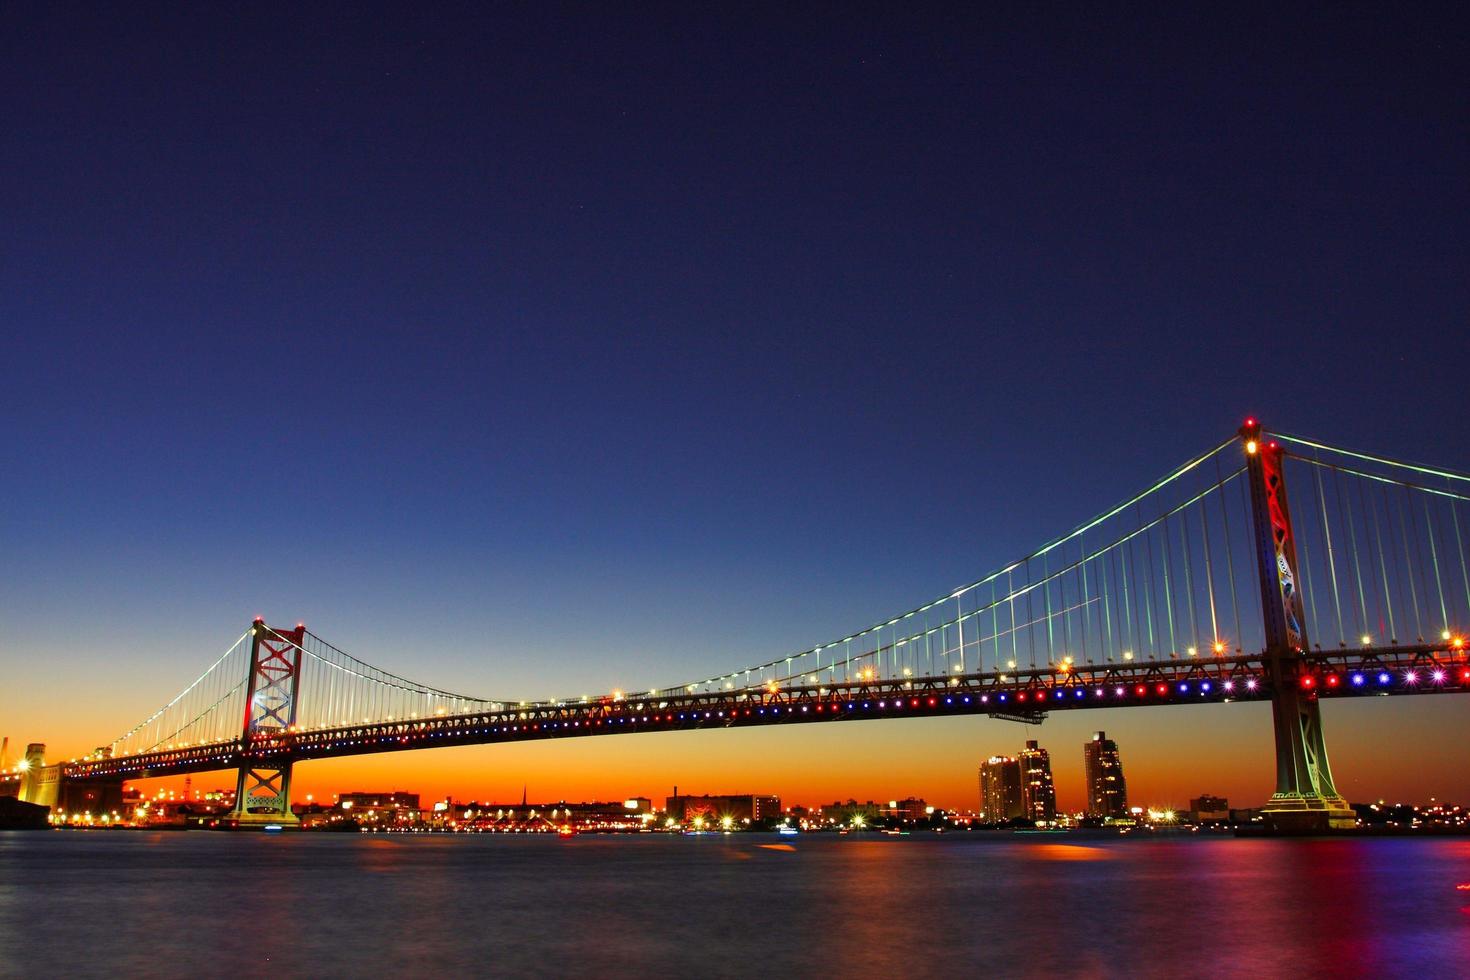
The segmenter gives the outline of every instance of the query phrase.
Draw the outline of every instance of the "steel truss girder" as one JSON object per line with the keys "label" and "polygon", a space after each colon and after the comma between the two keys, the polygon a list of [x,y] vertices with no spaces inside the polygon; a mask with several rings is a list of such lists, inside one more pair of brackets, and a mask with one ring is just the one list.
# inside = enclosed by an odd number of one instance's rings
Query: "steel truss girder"
{"label": "steel truss girder", "polygon": [[[1005,683],[994,673],[833,686],[801,686],[665,698],[548,705],[311,730],[260,732],[243,747],[238,740],[67,765],[66,778],[139,778],[224,769],[288,759],[298,760],[453,745],[687,729],[990,713],[993,708],[1019,708],[1016,696],[1024,693],[1026,706],[1044,705],[1045,710],[1134,707],[1269,700],[1274,689],[1262,655],[1179,661],[1074,665],[1072,670],[1007,671]],[[1320,698],[1470,693],[1470,655],[1445,643],[1316,650],[1302,654],[1295,682],[1311,682]],[[897,694],[906,698],[902,709],[876,707]],[[639,721],[660,702],[659,721]],[[1379,673],[1390,674],[1390,684],[1379,684]],[[1135,692],[1141,683],[1150,689],[1142,697]],[[1201,679],[1212,684],[1208,693],[1200,689]],[[1180,682],[1191,685],[1187,694],[1177,690]],[[1366,683],[1354,685],[1353,675],[1363,675]],[[1128,692],[1120,698],[1113,693],[1120,685]],[[1157,684],[1164,684],[1168,693],[1159,695]],[[1077,689],[1095,693],[1077,698]],[[1099,686],[1109,695],[1097,697]]]}

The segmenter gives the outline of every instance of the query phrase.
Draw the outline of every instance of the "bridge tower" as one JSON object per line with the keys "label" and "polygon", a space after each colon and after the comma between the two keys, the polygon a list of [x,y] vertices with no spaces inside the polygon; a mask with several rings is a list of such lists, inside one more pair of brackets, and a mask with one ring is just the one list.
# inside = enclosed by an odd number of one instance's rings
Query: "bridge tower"
{"label": "bridge tower", "polygon": [[293,630],[274,630],[257,617],[253,625],[241,750],[243,758],[238,774],[235,807],[228,821],[236,827],[261,826],[268,824],[294,824],[297,820],[290,807],[291,759],[257,759],[253,747],[258,738],[288,729],[295,724],[300,676],[301,645],[304,638],[304,626],[299,625]]}
{"label": "bridge tower", "polygon": [[1295,542],[1285,486],[1282,448],[1273,441],[1262,441],[1261,424],[1250,418],[1240,430],[1246,454],[1264,616],[1266,669],[1271,682],[1278,786],[1262,813],[1274,830],[1308,832],[1354,826],[1355,814],[1335,788],[1327,755],[1317,692],[1303,687],[1303,654],[1308,648]]}
{"label": "bridge tower", "polygon": [[26,748],[22,761],[23,773],[18,793],[18,797],[21,801],[49,807],[57,806],[60,786],[60,766],[47,766],[45,762],[45,743],[29,743]]}

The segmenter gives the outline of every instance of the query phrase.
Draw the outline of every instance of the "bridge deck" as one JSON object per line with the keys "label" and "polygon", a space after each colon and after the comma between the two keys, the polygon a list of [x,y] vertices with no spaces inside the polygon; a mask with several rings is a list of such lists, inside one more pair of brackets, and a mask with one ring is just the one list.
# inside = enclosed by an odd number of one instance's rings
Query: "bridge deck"
{"label": "bridge deck", "polygon": [[[1269,701],[1275,688],[1262,656],[1251,656],[1079,665],[1068,668],[918,678],[843,685],[740,689],[717,693],[679,694],[510,707],[502,711],[404,719],[358,725],[274,732],[257,737],[246,752],[238,741],[179,747],[152,753],[71,763],[63,769],[66,779],[137,779],[232,768],[248,763],[275,763],[449,746],[664,731],[979,714],[1027,717],[1058,710]],[[1290,666],[1296,672],[1287,681],[1325,698],[1470,692],[1470,657],[1444,644],[1314,651]]]}

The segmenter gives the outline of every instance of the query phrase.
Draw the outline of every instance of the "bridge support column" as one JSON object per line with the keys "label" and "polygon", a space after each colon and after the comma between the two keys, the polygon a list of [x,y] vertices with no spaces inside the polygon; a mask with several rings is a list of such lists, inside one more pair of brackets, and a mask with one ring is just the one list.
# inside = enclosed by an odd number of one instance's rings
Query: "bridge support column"
{"label": "bridge support column", "polygon": [[274,757],[263,752],[262,740],[292,727],[295,723],[300,674],[301,645],[304,638],[304,627],[283,631],[271,629],[257,619],[252,628],[252,641],[245,714],[241,743],[243,762],[238,773],[235,806],[227,822],[238,828],[296,824],[297,820],[290,806],[291,759]]}
{"label": "bridge support column", "polygon": [[1250,419],[1240,431],[1245,446],[1263,603],[1267,669],[1272,683],[1277,787],[1262,814],[1272,829],[1282,832],[1316,832],[1355,826],[1355,814],[1336,790],[1329,765],[1316,693],[1302,687],[1302,653],[1308,648],[1303,603],[1298,584],[1298,563],[1284,479],[1282,447],[1273,442],[1262,442],[1260,423]]}
{"label": "bridge support column", "polygon": [[54,808],[57,806],[61,782],[61,765],[47,766],[45,762],[45,743],[31,743],[27,746],[23,761],[24,770],[17,797],[23,802]]}

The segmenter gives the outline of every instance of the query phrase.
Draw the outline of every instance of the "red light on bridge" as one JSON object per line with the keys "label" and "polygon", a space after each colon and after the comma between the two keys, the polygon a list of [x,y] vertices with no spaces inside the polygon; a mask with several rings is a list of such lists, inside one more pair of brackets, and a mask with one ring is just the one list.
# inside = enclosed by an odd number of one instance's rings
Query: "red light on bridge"
{"label": "red light on bridge", "polygon": [[1136,695],[1142,696],[1146,694],[1148,689],[1143,685],[1138,685],[1136,688]]}
{"label": "red light on bridge", "polygon": [[1168,689],[1166,684],[1157,684],[1156,690],[1159,695],[1162,695],[1166,694]]}
{"label": "red light on bridge", "polygon": [[1336,687],[1339,683],[1339,677],[1334,674],[1328,676],[1326,680],[1329,687]]}
{"label": "red light on bridge", "polygon": [[1313,687],[1315,682],[1313,678],[1309,676],[1301,678],[1300,685],[1303,689],[1309,689]]}

